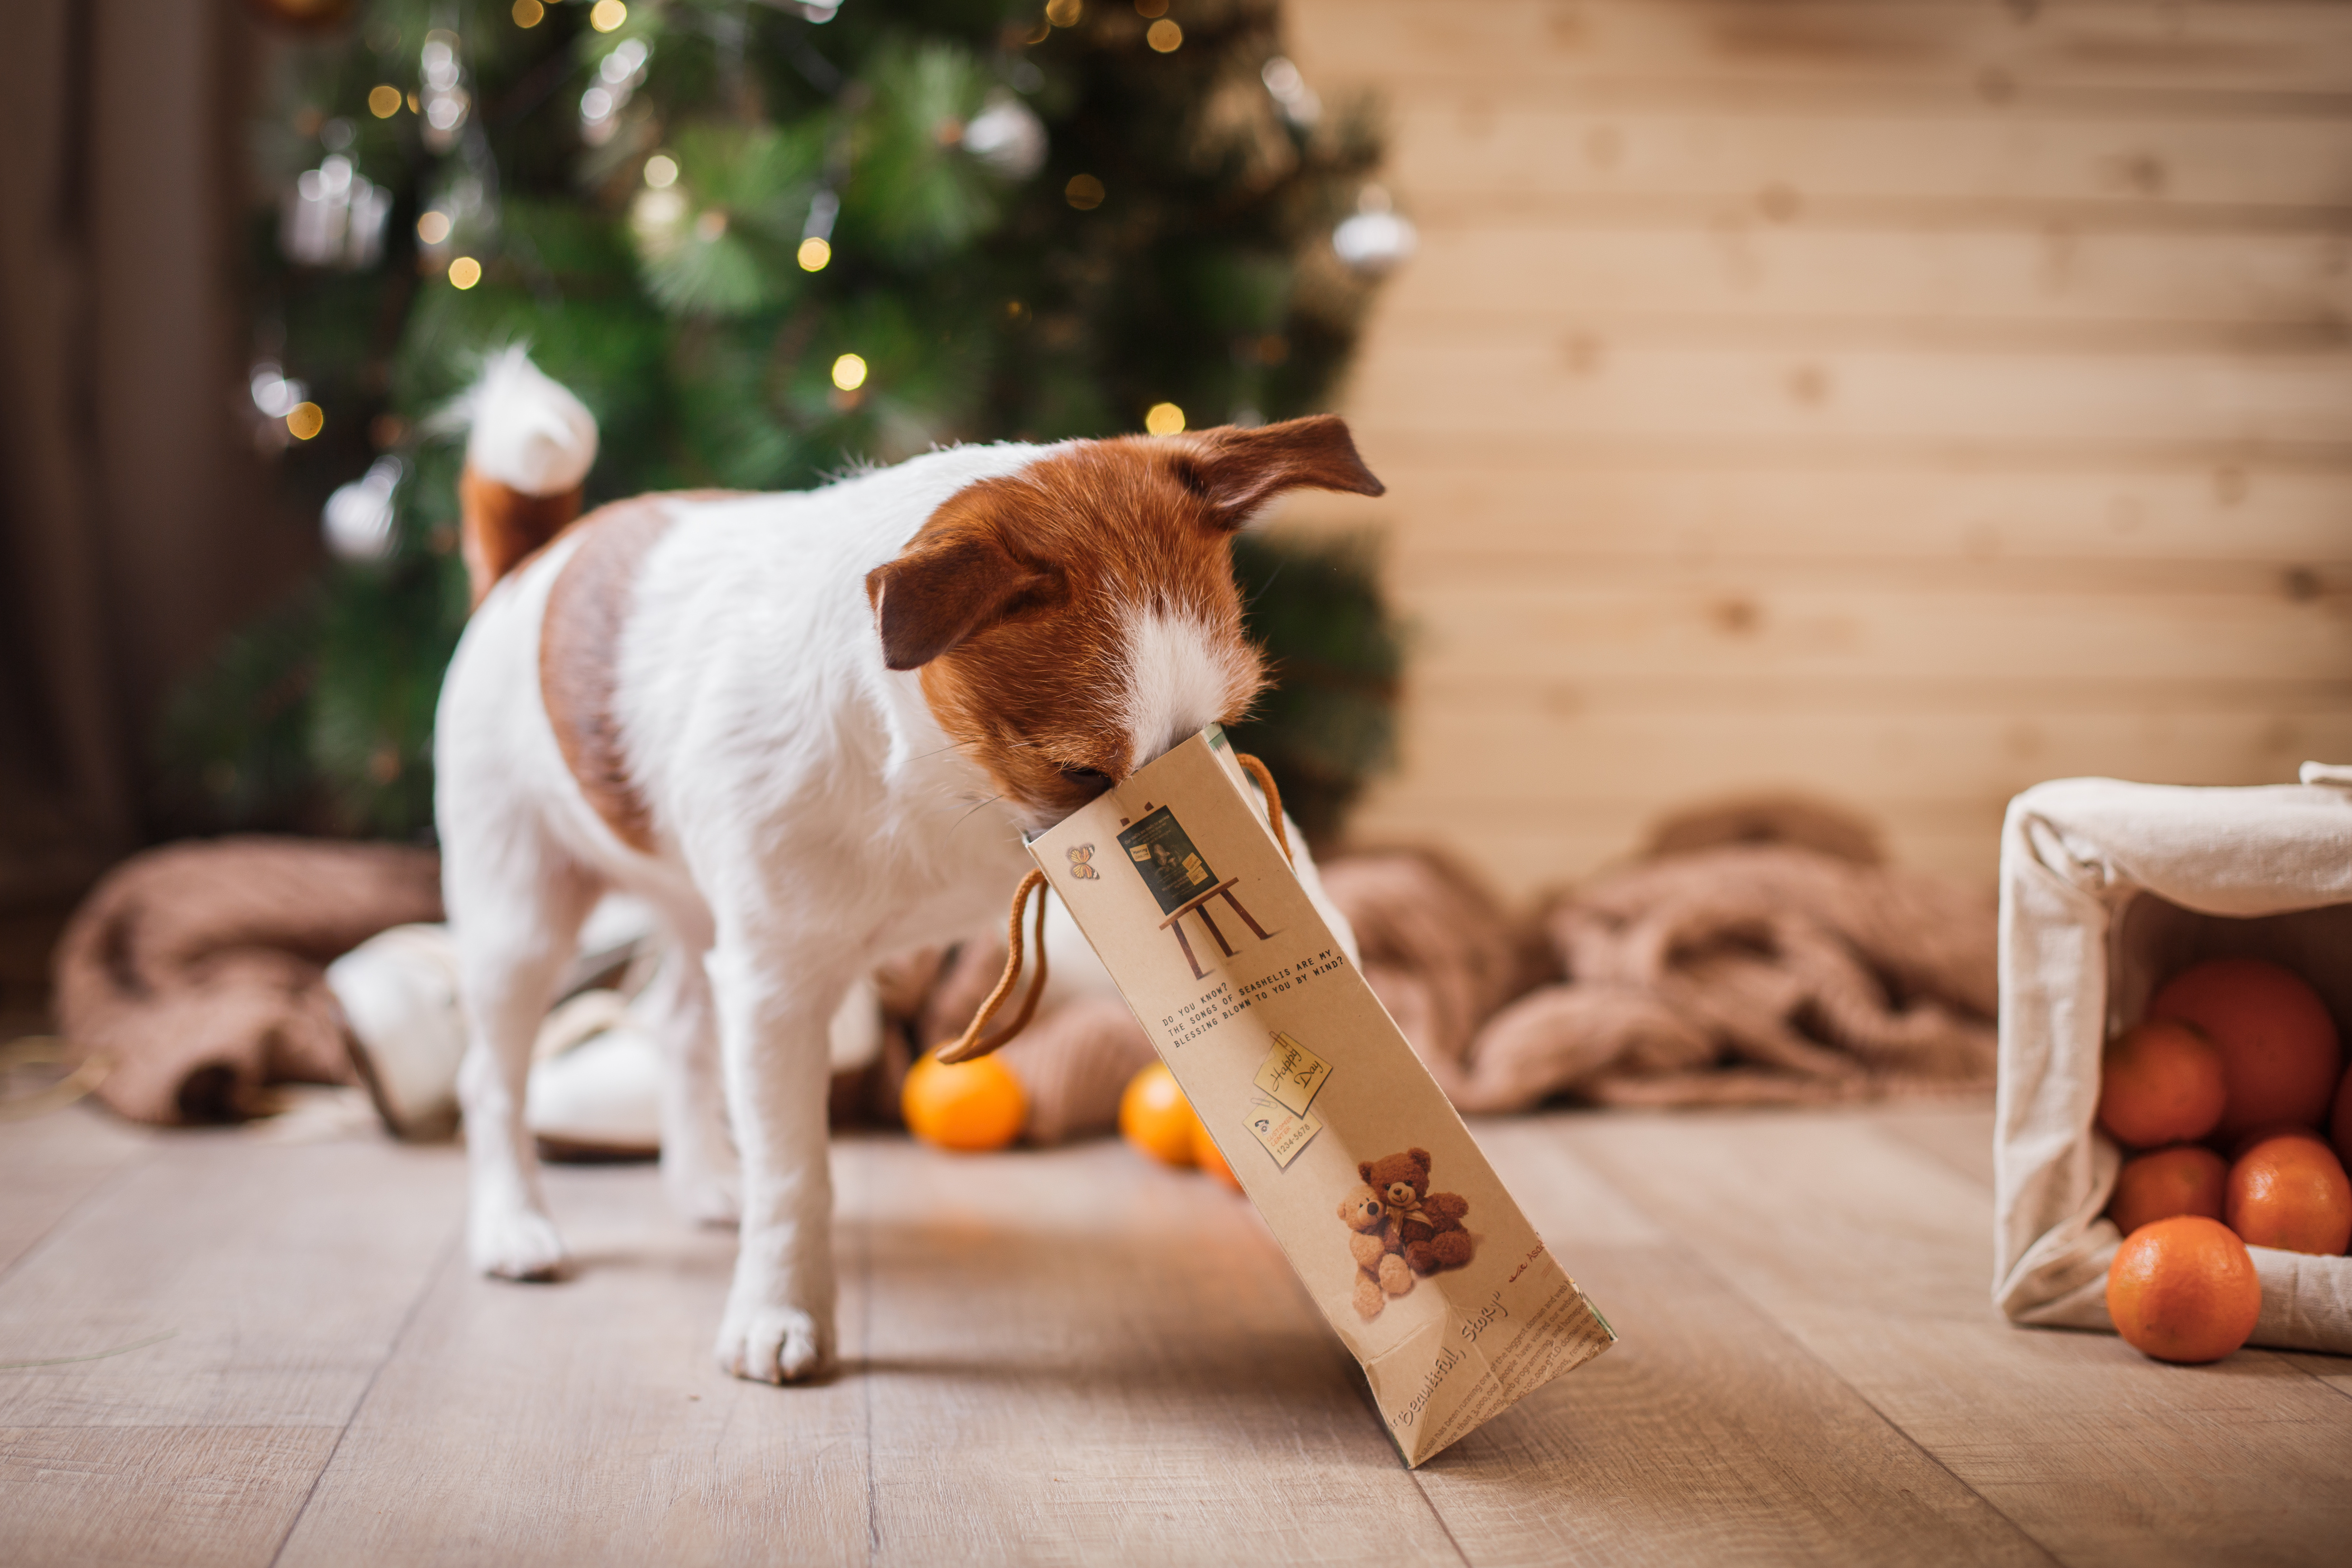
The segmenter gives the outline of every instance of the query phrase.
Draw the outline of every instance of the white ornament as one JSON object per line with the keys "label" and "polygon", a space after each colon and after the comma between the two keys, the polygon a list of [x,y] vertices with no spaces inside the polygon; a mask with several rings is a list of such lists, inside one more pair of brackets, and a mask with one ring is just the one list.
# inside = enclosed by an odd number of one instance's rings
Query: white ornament
{"label": "white ornament", "polygon": [[1417,247],[1417,231],[1410,220],[1393,211],[1388,193],[1378,185],[1367,185],[1360,197],[1359,212],[1341,222],[1333,232],[1332,246],[1343,262],[1360,273],[1376,277],[1410,258]]}
{"label": "white ornament", "polygon": [[361,479],[344,484],[331,493],[322,511],[323,531],[330,552],[343,561],[373,562],[383,560],[393,552],[394,519],[394,494],[407,468],[398,457],[387,456],[377,459]]}
{"label": "white ornament", "polygon": [[392,204],[392,194],[358,174],[351,159],[339,153],[326,156],[319,168],[302,173],[281,200],[280,247],[289,259],[301,265],[335,267],[353,270],[370,268],[381,258],[385,227]]}
{"label": "white ornament", "polygon": [[1286,57],[1276,56],[1269,59],[1262,68],[1261,79],[1289,121],[1302,130],[1311,128],[1319,118],[1322,106],[1318,96],[1306,83],[1297,67]]}
{"label": "white ornament", "polygon": [[454,146],[470,109],[470,98],[462,84],[464,73],[458,52],[460,41],[457,34],[445,29],[428,31],[420,53],[420,110],[424,124],[422,138],[427,150],[440,154]]}
{"label": "white ornament", "polygon": [[962,146],[997,174],[1013,181],[1024,180],[1034,174],[1046,158],[1047,137],[1045,126],[1033,110],[1010,93],[1000,90],[992,94],[980,113],[963,128]]}
{"label": "white ornament", "polygon": [[582,136],[591,145],[601,146],[609,142],[619,127],[619,115],[645,78],[652,51],[643,40],[635,37],[623,40],[599,62],[595,80],[583,94],[580,105]]}

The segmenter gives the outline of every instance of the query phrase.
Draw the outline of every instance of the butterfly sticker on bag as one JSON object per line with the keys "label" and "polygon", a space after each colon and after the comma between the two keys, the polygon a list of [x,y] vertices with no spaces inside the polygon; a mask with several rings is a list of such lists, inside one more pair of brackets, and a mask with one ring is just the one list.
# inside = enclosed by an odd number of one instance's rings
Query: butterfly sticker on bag
{"label": "butterfly sticker on bag", "polygon": [[1100,873],[1090,862],[1096,847],[1091,843],[1069,847],[1066,851],[1066,857],[1070,863],[1072,876],[1077,879],[1098,879]]}

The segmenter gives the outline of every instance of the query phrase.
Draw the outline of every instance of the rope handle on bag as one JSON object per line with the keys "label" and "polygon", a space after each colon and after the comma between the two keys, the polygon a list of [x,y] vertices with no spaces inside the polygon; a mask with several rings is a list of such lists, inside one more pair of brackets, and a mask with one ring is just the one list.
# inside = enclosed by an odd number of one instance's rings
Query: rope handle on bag
{"label": "rope handle on bag", "polygon": [[[1008,923],[1008,955],[1005,968],[992,991],[961,1036],[938,1052],[937,1059],[943,1064],[955,1064],[992,1053],[1016,1037],[1032,1021],[1045,983],[1047,968],[1044,933],[1045,911],[1045,873],[1034,868],[1024,877],[1013,898]],[[1234,759],[1256,784],[1265,795],[1268,827],[1287,862],[1296,864],[1283,819],[1280,794],[1269,771],[1255,756],[1236,752]],[[1037,894],[1032,942],[1036,952],[1035,968],[1017,1015],[1003,1030],[990,1037],[983,1034],[1017,984],[1024,957],[1023,921],[1031,895]]]}

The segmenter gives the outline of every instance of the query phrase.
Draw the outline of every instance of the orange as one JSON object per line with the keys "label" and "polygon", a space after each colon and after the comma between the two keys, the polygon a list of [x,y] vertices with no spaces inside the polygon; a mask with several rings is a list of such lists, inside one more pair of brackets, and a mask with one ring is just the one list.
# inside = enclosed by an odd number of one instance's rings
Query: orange
{"label": "orange", "polygon": [[1119,1131],[1130,1144],[1154,1160],[1175,1167],[1192,1164],[1194,1158],[1194,1131],[1199,1123],[1187,1099],[1165,1063],[1155,1063],[1135,1075],[1122,1095],[1119,1110]]}
{"label": "orange", "polygon": [[2109,1313],[2123,1339],[2145,1354],[2162,1361],[2194,1363],[2218,1360],[2242,1346],[2254,1329],[2261,1307],[2261,1283],[2244,1243],[2224,1225],[2200,1215],[2181,1215],[2156,1221],[2135,1231],[2119,1247],[2111,1265],[2105,1296]]}
{"label": "orange", "polygon": [[2103,1054],[2097,1121],[2107,1132],[2127,1147],[2148,1148],[2199,1140],[2212,1131],[2223,1116],[2225,1101],[2224,1061],[2221,1050],[2196,1030],[2176,1021],[2150,1019],[2135,1026],[2112,1040]]}
{"label": "orange", "polygon": [[2147,1016],[2180,1019],[2193,1025],[2221,1048],[2228,1101],[2219,1130],[2226,1139],[2273,1121],[2317,1127],[2327,1115],[2341,1064],[2341,1048],[2334,1023],[2316,994],[2305,981],[2278,964],[2257,959],[2225,959],[2199,963],[2169,981],[2150,1002]]}
{"label": "orange", "polygon": [[2248,1244],[2325,1256],[2341,1256],[2352,1241],[2352,1185],[2341,1163],[2325,1143],[2310,1133],[2289,1133],[2261,1142],[2235,1162],[2229,1173],[2225,1195],[2227,1224]]}
{"label": "orange", "polygon": [[950,1066],[927,1054],[909,1069],[902,1089],[901,1108],[908,1128],[920,1140],[940,1148],[961,1152],[989,1152],[1005,1147],[1018,1136],[1026,1116],[1026,1097],[1019,1079],[1006,1065],[992,1055]]}
{"label": "orange", "polygon": [[2218,1154],[2198,1145],[2181,1145],[2134,1157],[2121,1167],[2107,1213],[2126,1237],[2151,1222],[2183,1215],[2194,1215],[2220,1221],[2222,1215],[2228,1167]]}
{"label": "orange", "polygon": [[1192,1153],[1194,1163],[1204,1172],[1235,1192],[1242,1191],[1241,1184],[1213,1138],[1196,1116],[1193,1125]]}

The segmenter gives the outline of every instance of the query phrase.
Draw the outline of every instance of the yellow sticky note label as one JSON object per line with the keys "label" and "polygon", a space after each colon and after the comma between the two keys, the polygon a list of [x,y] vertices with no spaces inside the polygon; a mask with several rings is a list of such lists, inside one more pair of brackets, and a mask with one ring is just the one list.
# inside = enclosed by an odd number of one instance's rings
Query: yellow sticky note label
{"label": "yellow sticky note label", "polygon": [[1244,1117],[1250,1132],[1265,1147],[1279,1167],[1286,1168],[1322,1129],[1322,1121],[1310,1112],[1294,1111],[1263,1094],[1254,1096]]}
{"label": "yellow sticky note label", "polygon": [[1256,1088],[1288,1110],[1304,1116],[1331,1071],[1329,1065],[1286,1033],[1276,1032],[1273,1046],[1254,1078]]}

